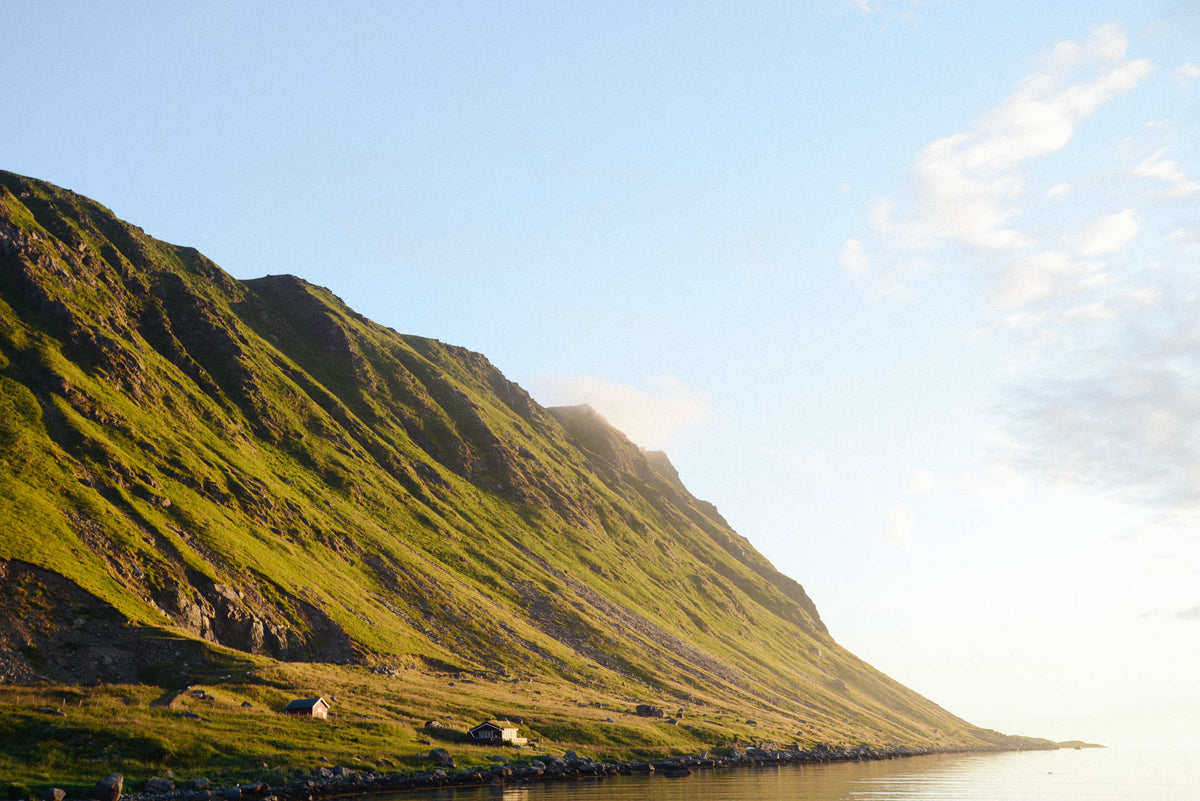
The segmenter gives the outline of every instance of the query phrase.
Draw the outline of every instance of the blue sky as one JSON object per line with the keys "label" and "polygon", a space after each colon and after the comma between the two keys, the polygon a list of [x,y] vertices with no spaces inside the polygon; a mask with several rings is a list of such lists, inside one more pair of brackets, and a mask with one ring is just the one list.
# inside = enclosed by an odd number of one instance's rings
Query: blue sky
{"label": "blue sky", "polygon": [[0,93],[5,105],[0,168],[38,177],[93,197],[161,239],[197,247],[237,277],[289,272],[328,287],[379,323],[479,350],[545,404],[589,402],[643,446],[666,449],[694,493],[715,503],[738,530],[811,592],[835,636],[866,659],[971,721],[1013,732],[1117,741],[1200,736],[1200,545],[1196,533],[1200,456],[1200,5],[1193,2],[1092,3],[817,0],[810,3],[6,3],[0,6]]}

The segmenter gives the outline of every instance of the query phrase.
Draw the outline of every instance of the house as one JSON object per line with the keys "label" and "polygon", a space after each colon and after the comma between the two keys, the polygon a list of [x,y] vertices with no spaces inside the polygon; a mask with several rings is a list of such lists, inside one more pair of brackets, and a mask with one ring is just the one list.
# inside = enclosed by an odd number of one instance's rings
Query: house
{"label": "house", "polygon": [[330,708],[328,703],[321,697],[307,699],[298,699],[290,702],[283,711],[285,715],[308,717],[326,719]]}
{"label": "house", "polygon": [[469,730],[471,741],[478,744],[493,745],[503,745],[522,746],[528,742],[527,738],[518,736],[519,729],[516,724],[506,720],[488,720]]}

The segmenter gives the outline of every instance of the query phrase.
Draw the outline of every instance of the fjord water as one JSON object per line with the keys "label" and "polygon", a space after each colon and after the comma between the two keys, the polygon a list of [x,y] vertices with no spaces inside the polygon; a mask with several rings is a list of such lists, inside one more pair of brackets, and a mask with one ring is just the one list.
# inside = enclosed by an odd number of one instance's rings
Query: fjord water
{"label": "fjord water", "polygon": [[938,755],[885,761],[806,765],[786,765],[745,769],[701,771],[685,778],[635,776],[586,781],[515,786],[494,785],[465,789],[403,794],[395,799],[436,799],[440,801],[775,801],[1073,801],[1194,801],[1200,798],[1200,749],[1123,749],[1119,748],[1010,753]]}

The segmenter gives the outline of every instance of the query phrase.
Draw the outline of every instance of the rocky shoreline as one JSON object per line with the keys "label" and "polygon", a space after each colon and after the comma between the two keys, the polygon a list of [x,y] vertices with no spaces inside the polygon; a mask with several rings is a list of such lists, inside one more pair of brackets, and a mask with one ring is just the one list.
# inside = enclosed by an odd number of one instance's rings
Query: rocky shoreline
{"label": "rocky shoreline", "polygon": [[[679,778],[702,769],[750,767],[777,764],[820,763],[892,759],[923,755],[995,750],[980,748],[935,749],[902,747],[879,749],[862,746],[848,749],[824,748],[805,750],[758,748],[733,748],[729,755],[691,754],[655,760],[606,763],[568,751],[564,757],[544,756],[515,765],[497,754],[497,764],[490,767],[458,769],[448,757],[436,767],[414,774],[385,773],[324,766],[313,769],[309,778],[272,786],[260,780],[225,787],[215,786],[206,779],[194,779],[177,785],[169,779],[154,776],[138,792],[122,793],[123,777],[115,773],[100,781],[90,796],[97,801],[309,801],[324,798],[495,784],[521,784],[550,781],[564,781],[638,774]],[[60,790],[52,790],[45,795],[46,801],[63,801],[68,796]],[[430,758],[437,760],[437,748]]]}

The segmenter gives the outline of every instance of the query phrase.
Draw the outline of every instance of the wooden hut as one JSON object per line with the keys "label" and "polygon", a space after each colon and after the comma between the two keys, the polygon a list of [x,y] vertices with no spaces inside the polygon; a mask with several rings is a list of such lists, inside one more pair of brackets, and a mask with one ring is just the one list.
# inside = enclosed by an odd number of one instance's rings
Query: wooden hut
{"label": "wooden hut", "polygon": [[306,699],[298,699],[290,702],[283,711],[285,715],[309,717],[323,719],[327,718],[329,710],[329,704],[321,697]]}

